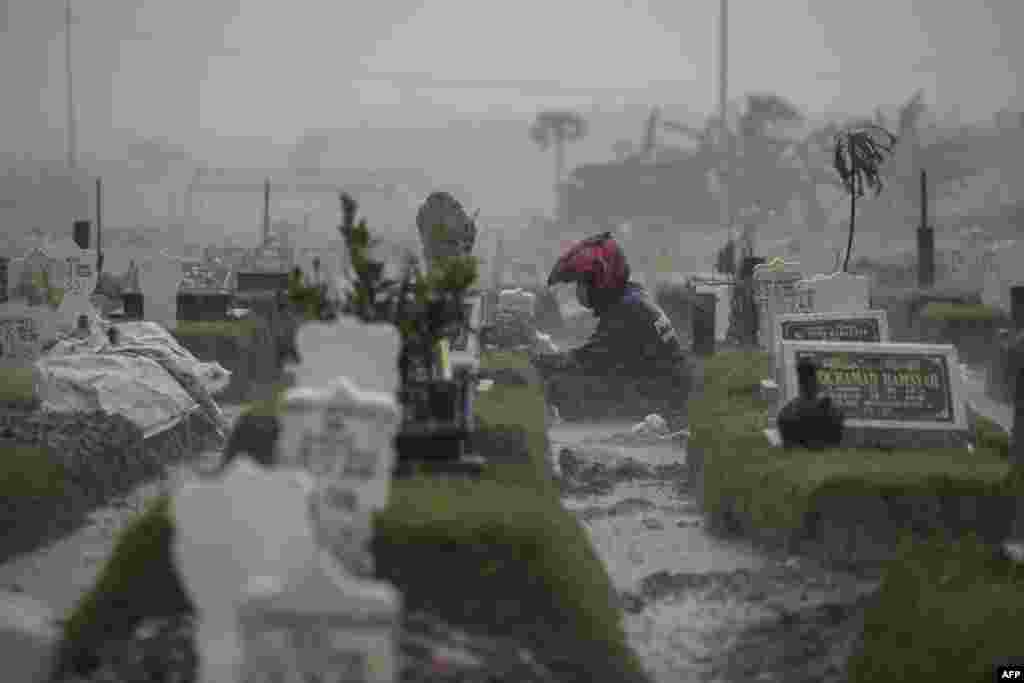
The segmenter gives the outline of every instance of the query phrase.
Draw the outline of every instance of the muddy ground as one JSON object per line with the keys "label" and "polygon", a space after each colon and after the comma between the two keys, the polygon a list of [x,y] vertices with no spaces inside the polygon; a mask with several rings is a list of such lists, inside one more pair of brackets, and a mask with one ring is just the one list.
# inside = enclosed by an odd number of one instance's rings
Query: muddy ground
{"label": "muddy ground", "polygon": [[846,680],[846,660],[859,639],[864,608],[877,586],[877,577],[838,573],[809,560],[761,550],[739,540],[716,538],[707,532],[690,483],[686,479],[685,448],[627,436],[628,425],[562,425],[552,428],[553,456],[558,458],[563,478],[564,504],[584,522],[623,599],[624,623],[630,641],[657,682],[820,681],[837,682]]}

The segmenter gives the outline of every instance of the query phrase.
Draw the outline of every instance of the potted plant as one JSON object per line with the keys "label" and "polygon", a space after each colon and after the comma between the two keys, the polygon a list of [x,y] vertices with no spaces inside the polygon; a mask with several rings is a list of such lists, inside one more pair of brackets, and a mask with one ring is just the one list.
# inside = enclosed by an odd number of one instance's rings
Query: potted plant
{"label": "potted plant", "polygon": [[388,278],[386,263],[373,255],[379,242],[372,237],[365,220],[357,220],[358,205],[349,195],[341,194],[343,220],[340,231],[346,243],[350,266],[347,278],[350,286],[336,307],[326,301],[326,288],[306,284],[300,268],[292,272],[289,289],[289,299],[294,309],[308,319],[329,320],[337,312],[353,315],[366,323],[389,322],[399,329],[402,341],[399,363],[400,387],[398,397],[405,416],[403,426],[395,442],[401,474],[415,469],[412,463],[428,463],[448,469],[480,471],[480,462],[464,457],[472,419],[472,395],[475,378],[463,373],[453,373],[448,366],[445,341],[464,335],[467,323],[466,296],[478,273],[477,261],[473,256],[462,255],[436,260],[429,273],[422,272],[414,255],[408,255],[400,279]]}

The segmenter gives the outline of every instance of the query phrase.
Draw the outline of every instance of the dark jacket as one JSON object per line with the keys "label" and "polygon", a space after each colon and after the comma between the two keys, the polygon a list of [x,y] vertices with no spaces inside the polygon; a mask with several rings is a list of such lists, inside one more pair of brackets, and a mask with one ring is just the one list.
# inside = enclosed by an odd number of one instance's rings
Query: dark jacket
{"label": "dark jacket", "polygon": [[600,419],[641,417],[657,411],[678,428],[690,392],[694,385],[696,368],[682,346],[668,317],[642,286],[630,282],[621,296],[600,309],[597,329],[584,345],[562,353],[538,355],[534,360],[545,379],[549,401],[557,406],[565,419],[588,418]]}
{"label": "dark jacket", "polygon": [[619,298],[600,310],[598,326],[592,336],[584,345],[561,354],[555,354],[539,359],[542,366],[549,362],[555,367],[567,370],[574,369],[590,374],[621,374],[640,377],[656,377],[685,364],[687,356],[667,315],[655,302],[644,287],[635,283],[629,283]]}

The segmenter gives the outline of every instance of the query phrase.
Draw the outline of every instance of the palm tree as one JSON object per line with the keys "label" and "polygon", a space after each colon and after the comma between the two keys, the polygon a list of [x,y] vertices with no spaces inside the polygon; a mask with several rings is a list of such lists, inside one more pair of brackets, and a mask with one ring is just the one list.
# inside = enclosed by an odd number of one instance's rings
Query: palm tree
{"label": "palm tree", "polygon": [[896,136],[883,127],[873,123],[866,122],[852,125],[837,133],[834,139],[834,149],[833,166],[850,198],[850,219],[848,243],[842,271],[847,272],[853,244],[855,226],[856,202],[858,198],[865,196],[865,187],[877,196],[883,188],[880,170],[883,163],[892,153],[897,140]]}
{"label": "palm tree", "polygon": [[539,112],[530,128],[530,137],[543,151],[554,146],[555,156],[555,183],[556,193],[564,177],[565,165],[565,143],[574,142],[586,136],[587,132],[586,120],[578,113],[571,111],[563,111],[549,110]]}

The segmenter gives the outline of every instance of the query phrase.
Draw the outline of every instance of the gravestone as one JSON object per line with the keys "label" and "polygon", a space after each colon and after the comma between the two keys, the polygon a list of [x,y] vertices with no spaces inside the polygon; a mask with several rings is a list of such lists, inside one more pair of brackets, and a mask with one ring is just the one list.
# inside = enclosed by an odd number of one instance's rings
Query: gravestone
{"label": "gravestone", "polygon": [[159,324],[169,331],[173,331],[177,323],[177,296],[183,274],[180,260],[163,251],[158,251],[138,264],[139,283],[144,299],[144,308],[146,319]]}
{"label": "gravestone", "polygon": [[[845,342],[889,342],[890,338],[886,311],[882,309],[841,312],[787,314],[776,316],[774,335],[777,342],[775,353],[777,362],[781,357],[779,344],[785,341],[822,341]],[[776,367],[781,370],[781,363],[776,362]]]}
{"label": "gravestone", "polygon": [[851,445],[892,448],[958,447],[967,442],[967,424],[962,381],[956,349],[951,345],[892,343],[817,342],[783,342],[781,346],[784,369],[783,402],[795,396],[798,392],[796,365],[805,357],[817,365],[821,395],[829,395],[846,416],[844,442]]}
{"label": "gravestone", "polygon": [[818,274],[804,281],[805,286],[812,290],[809,310],[818,313],[856,311],[868,310],[870,303],[870,279],[866,276],[839,272],[831,274]]}
{"label": "gravestone", "polygon": [[346,376],[360,389],[395,395],[399,389],[398,356],[402,345],[398,329],[389,323],[364,324],[353,316],[342,315],[334,322],[310,322],[299,327],[296,337],[296,345],[301,362],[292,368],[297,387],[326,387],[337,377]]}
{"label": "gravestone", "polygon": [[189,481],[175,494],[172,507],[175,529],[173,554],[178,573],[197,612],[196,648],[199,659],[200,680],[204,683],[241,683],[244,647],[239,627],[239,610],[247,598],[246,587],[255,577],[274,577],[283,582],[303,569],[318,552],[309,520],[308,500],[313,485],[304,474],[291,470],[270,471],[258,466],[245,456],[234,460],[222,476],[214,479]]}
{"label": "gravestone", "polygon": [[0,304],[0,368],[16,368],[29,367],[41,356],[43,345],[57,338],[59,317],[49,306],[31,306],[24,300]]}
{"label": "gravestone", "polygon": [[477,235],[477,229],[475,223],[467,214],[460,202],[447,192],[435,192],[428,196],[419,209],[416,218],[416,224],[421,240],[425,260],[429,268],[439,259],[471,254]]}
{"label": "gravestone", "polygon": [[[397,635],[402,614],[399,591],[387,583],[357,578],[373,574],[368,545],[373,533],[372,513],[387,504],[394,461],[393,440],[402,416],[397,401],[397,330],[391,326],[365,325],[347,316],[340,324],[307,323],[299,329],[298,340],[302,362],[294,371],[301,384],[286,393],[278,460],[285,466],[307,469],[314,481],[309,501],[311,527],[320,551],[308,556],[301,572],[251,580],[239,616],[245,655],[244,681],[303,681],[395,683],[397,676]],[[353,373],[365,378],[376,391],[357,386],[350,378]],[[307,377],[317,381],[311,386],[301,386]]]}
{"label": "gravestone", "polygon": [[84,315],[91,321],[97,318],[98,314],[90,298],[95,289],[98,277],[95,267],[95,253],[89,250],[83,250],[72,238],[66,238],[49,247],[48,255],[60,264],[59,268],[60,280],[54,284],[64,290],[61,302],[57,310],[58,322],[63,329],[75,329],[80,316]]}
{"label": "gravestone", "polygon": [[399,671],[398,637],[401,619],[401,595],[388,583],[354,580],[341,572],[326,553],[319,553],[309,561],[302,573],[283,583],[274,577],[248,583],[248,600],[238,612],[246,656],[241,680],[245,683],[397,683]]}
{"label": "gravestone", "polygon": [[753,270],[755,301],[758,307],[758,342],[763,350],[770,352],[775,348],[774,333],[774,316],[781,314],[801,312],[801,299],[797,293],[797,284],[803,277],[798,263],[777,258],[765,263],[756,265]]}

